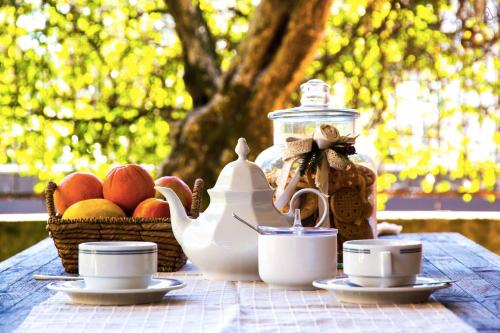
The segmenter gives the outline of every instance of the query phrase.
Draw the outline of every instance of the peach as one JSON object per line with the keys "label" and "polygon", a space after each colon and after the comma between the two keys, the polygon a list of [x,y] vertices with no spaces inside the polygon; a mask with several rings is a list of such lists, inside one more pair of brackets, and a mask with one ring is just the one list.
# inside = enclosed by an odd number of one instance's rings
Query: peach
{"label": "peach", "polygon": [[[186,210],[189,211],[191,207],[192,199],[192,192],[188,185],[184,181],[179,178],[175,176],[166,176],[159,178],[155,181],[155,185],[165,187],[171,188],[177,195],[181,201]],[[163,195],[157,191],[156,192],[155,197],[157,198],[164,199]]]}
{"label": "peach", "polygon": [[169,205],[166,201],[154,198],[148,198],[140,203],[136,208],[133,213],[132,217],[142,217],[157,218],[170,217],[170,212]]}
{"label": "peach", "polygon": [[91,217],[126,217],[126,215],[120,207],[112,202],[108,200],[104,199],[88,199],[86,200],[80,201],[70,206],[63,215],[61,219],[93,218]]}
{"label": "peach", "polygon": [[54,201],[56,209],[60,214],[64,214],[67,208],[77,202],[89,199],[103,198],[103,185],[100,179],[91,173],[81,172],[74,172],[64,178],[57,187],[54,193]]}
{"label": "peach", "polygon": [[112,169],[107,175],[103,184],[103,190],[104,198],[113,202],[122,208],[128,214],[132,213],[138,204],[148,198],[154,197],[155,193],[153,180],[147,171],[140,166],[135,164],[127,164],[129,165],[118,166]]}

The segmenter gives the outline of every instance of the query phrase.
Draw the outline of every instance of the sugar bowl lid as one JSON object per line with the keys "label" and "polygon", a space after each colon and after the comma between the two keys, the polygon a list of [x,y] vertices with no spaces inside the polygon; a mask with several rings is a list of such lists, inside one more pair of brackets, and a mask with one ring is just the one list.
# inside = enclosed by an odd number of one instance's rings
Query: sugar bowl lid
{"label": "sugar bowl lid", "polygon": [[334,236],[338,234],[338,229],[330,228],[303,227],[302,228],[292,227],[278,227],[258,226],[258,230],[260,234],[265,235],[272,235],[295,236]]}
{"label": "sugar bowl lid", "polygon": [[279,227],[257,226],[257,231],[262,235],[274,235],[293,236],[297,236],[301,237],[306,236],[336,236],[338,233],[338,229],[332,228],[308,227],[303,227],[300,215],[300,209],[294,209],[294,219],[293,226],[289,227]]}
{"label": "sugar bowl lid", "polygon": [[247,156],[250,150],[245,139],[246,138],[239,138],[235,149],[238,159],[227,164],[222,170],[215,185],[211,190],[212,191],[250,192],[259,191],[274,191],[270,186],[262,169],[252,162],[247,160]]}
{"label": "sugar bowl lid", "polygon": [[232,217],[255,231],[259,234],[263,236],[269,235],[280,236],[290,236],[294,237],[315,236],[321,237],[322,236],[337,236],[338,232],[338,229],[332,228],[308,227],[303,227],[301,220],[300,213],[300,209],[295,209],[294,214],[294,221],[292,227],[274,227],[258,225],[259,226],[254,226],[237,215],[234,212]]}

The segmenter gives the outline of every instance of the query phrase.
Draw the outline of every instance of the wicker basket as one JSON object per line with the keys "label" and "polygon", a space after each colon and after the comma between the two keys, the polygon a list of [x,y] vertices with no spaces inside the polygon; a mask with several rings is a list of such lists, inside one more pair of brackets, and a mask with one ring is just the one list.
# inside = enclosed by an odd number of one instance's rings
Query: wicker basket
{"label": "wicker basket", "polygon": [[[179,270],[186,262],[186,257],[177,241],[174,237],[171,225],[170,218],[105,217],[74,219],[62,219],[56,212],[54,202],[54,192],[57,186],[54,182],[49,182],[46,188],[45,197],[49,218],[47,224],[47,229],[56,246],[66,273],[78,273],[78,244],[85,242],[106,241],[145,241],[158,243],[158,272],[169,272]],[[193,218],[198,216],[201,203],[203,187],[203,180],[197,178],[193,190],[193,197],[190,213]]]}

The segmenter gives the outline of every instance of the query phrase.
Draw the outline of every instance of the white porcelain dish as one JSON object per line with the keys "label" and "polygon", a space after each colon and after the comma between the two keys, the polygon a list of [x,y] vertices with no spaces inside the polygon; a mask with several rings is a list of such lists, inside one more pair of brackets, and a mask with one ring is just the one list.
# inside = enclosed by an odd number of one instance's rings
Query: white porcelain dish
{"label": "white porcelain dish", "polygon": [[348,278],[320,280],[313,281],[313,285],[318,288],[325,289],[332,293],[335,298],[340,302],[363,304],[394,304],[417,303],[426,302],[431,294],[437,290],[450,287],[451,283],[445,283],[435,284],[436,279],[419,277],[415,280],[419,285],[412,286],[384,288],[380,287],[360,287],[350,284]]}
{"label": "white porcelain dish", "polygon": [[147,288],[135,289],[105,290],[87,288],[84,281],[54,282],[47,285],[47,288],[55,291],[60,291],[65,293],[70,296],[72,303],[80,304],[99,305],[121,305],[140,304],[156,302],[160,302],[166,293],[172,290],[183,288],[186,284],[181,281],[173,279],[152,279],[151,283]]}
{"label": "white porcelain dish", "polygon": [[111,242],[92,242],[79,244],[78,262],[79,268],[79,275],[83,277],[87,286],[92,289],[141,289],[146,287],[150,284],[152,276],[157,272],[157,244],[150,242]]}

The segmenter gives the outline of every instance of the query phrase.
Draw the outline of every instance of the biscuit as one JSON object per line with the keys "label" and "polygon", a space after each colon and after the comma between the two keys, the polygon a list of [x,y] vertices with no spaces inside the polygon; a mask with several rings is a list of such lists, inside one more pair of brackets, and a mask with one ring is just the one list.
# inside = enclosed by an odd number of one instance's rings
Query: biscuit
{"label": "biscuit", "polygon": [[344,240],[367,239],[373,239],[374,237],[373,230],[368,220],[364,218],[358,225],[354,224],[338,223],[336,225],[340,235],[341,235]]}
{"label": "biscuit", "polygon": [[363,214],[364,210],[364,201],[361,195],[361,192],[355,188],[350,188],[344,187],[333,194],[330,199],[330,207],[336,219],[342,222],[347,223],[353,223],[361,218]]}

